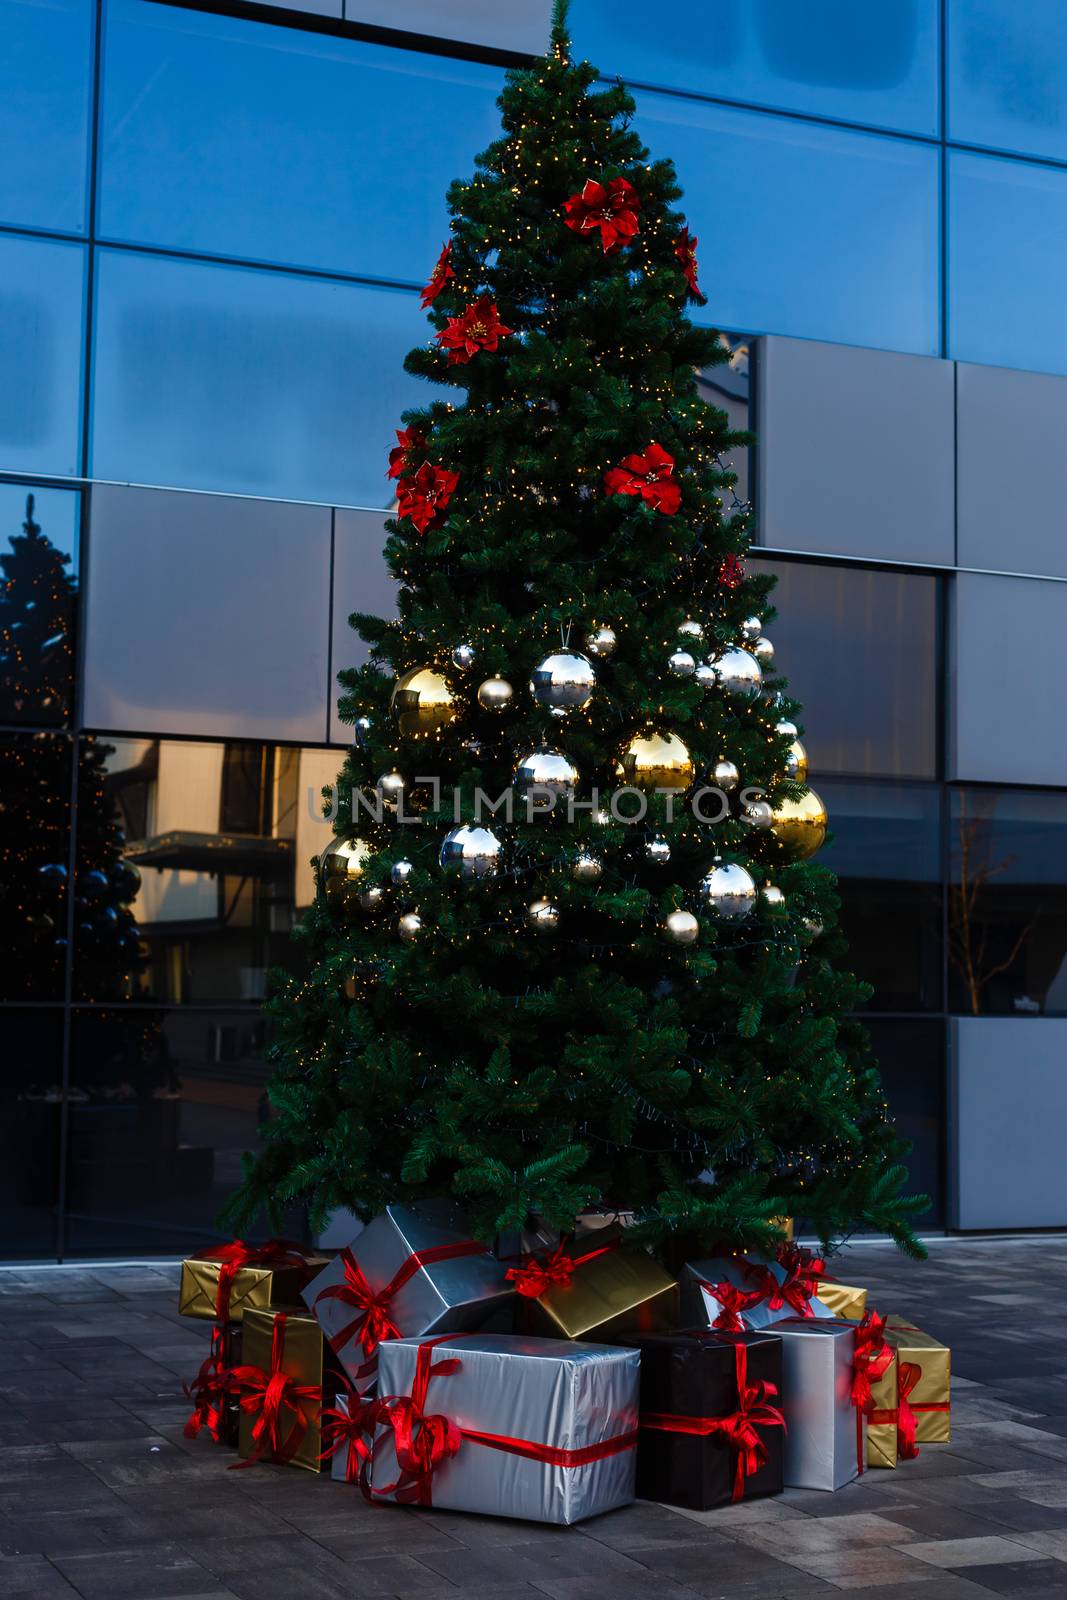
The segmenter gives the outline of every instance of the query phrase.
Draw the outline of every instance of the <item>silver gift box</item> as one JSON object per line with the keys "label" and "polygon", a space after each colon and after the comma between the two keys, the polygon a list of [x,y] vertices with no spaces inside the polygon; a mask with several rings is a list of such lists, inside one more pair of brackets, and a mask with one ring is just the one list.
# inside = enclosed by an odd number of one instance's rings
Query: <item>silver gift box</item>
{"label": "silver gift box", "polygon": [[[701,1279],[714,1284],[726,1282],[743,1291],[752,1291],[756,1286],[756,1280],[745,1272],[746,1260],[742,1257],[727,1257],[689,1263],[685,1266],[681,1279],[683,1325],[703,1327],[712,1325],[722,1309],[718,1301],[700,1286]],[[758,1331],[777,1325],[778,1321],[795,1318],[797,1314],[788,1304],[774,1312],[766,1301],[739,1314],[744,1329]],[[833,1312],[813,1295],[810,1302],[813,1318],[833,1319]],[[757,1266],[765,1267],[780,1285],[785,1281],[786,1272],[777,1262],[756,1262]]]}
{"label": "silver gift box", "polygon": [[[487,1252],[421,1266],[391,1299],[387,1311],[401,1334],[436,1334],[480,1327],[510,1303],[514,1291],[503,1265]],[[462,1211],[446,1202],[428,1202],[409,1207],[390,1205],[359,1233],[348,1249],[375,1293],[387,1286],[413,1253],[470,1239]],[[337,1338],[360,1315],[359,1308],[339,1298],[320,1298],[325,1288],[345,1283],[344,1251],[303,1290],[303,1298],[314,1313],[350,1381],[364,1395],[370,1391],[375,1375],[356,1376],[368,1359],[358,1335],[338,1347]]]}
{"label": "silver gift box", "polygon": [[836,1491],[857,1476],[866,1457],[866,1417],[853,1406],[850,1399],[856,1326],[833,1319],[794,1319],[775,1323],[773,1331],[783,1342],[783,1375],[781,1408],[787,1424],[784,1445],[784,1485]]}
{"label": "silver gift box", "polygon": [[[457,1357],[462,1364],[454,1374],[430,1378],[425,1408],[427,1414],[442,1414],[458,1426],[568,1450],[588,1447],[636,1430],[639,1404],[639,1350],[512,1335],[464,1335],[435,1347],[433,1361]],[[567,1525],[631,1503],[635,1494],[636,1449],[632,1448],[580,1466],[550,1465],[464,1438],[456,1455],[443,1463],[433,1475],[431,1493],[433,1507]],[[380,1353],[379,1394],[404,1397],[412,1392],[419,1339],[383,1342]],[[391,1430],[383,1425],[376,1435],[371,1484],[380,1487],[393,1483],[399,1474]]]}

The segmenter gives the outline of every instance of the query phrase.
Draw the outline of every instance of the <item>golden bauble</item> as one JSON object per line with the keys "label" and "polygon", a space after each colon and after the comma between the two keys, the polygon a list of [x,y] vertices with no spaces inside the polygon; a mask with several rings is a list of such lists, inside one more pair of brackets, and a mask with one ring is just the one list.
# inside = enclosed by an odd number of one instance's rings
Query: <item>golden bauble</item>
{"label": "golden bauble", "polygon": [[827,830],[828,820],[826,808],[814,790],[808,789],[800,800],[782,800],[774,809],[771,834],[784,852],[793,859],[805,859],[813,855],[823,844]]}
{"label": "golden bauble", "polygon": [[494,677],[483,681],[477,691],[477,699],[483,709],[494,711],[501,711],[510,703],[513,697],[512,685],[508,681],[501,678]]}
{"label": "golden bauble", "polygon": [[427,736],[437,732],[456,718],[456,707],[446,679],[429,666],[410,670],[397,681],[391,700],[391,709],[397,720],[401,735],[405,737]]}
{"label": "golden bauble", "polygon": [[319,886],[329,902],[340,903],[347,898],[350,888],[362,874],[366,860],[372,854],[369,846],[361,839],[347,839],[335,837],[320,854],[318,872]]}
{"label": "golden bauble", "polygon": [[784,769],[787,777],[798,782],[805,782],[807,778],[809,765],[806,748],[800,740],[795,739],[785,757]]}
{"label": "golden bauble", "polygon": [[669,942],[682,947],[690,946],[698,940],[700,929],[698,919],[690,912],[681,909],[670,912],[662,925],[662,931]]}
{"label": "golden bauble", "polygon": [[622,753],[616,765],[616,776],[626,785],[649,794],[657,790],[684,791],[692,785],[695,774],[695,767],[687,747],[675,733],[650,732],[634,737]]}

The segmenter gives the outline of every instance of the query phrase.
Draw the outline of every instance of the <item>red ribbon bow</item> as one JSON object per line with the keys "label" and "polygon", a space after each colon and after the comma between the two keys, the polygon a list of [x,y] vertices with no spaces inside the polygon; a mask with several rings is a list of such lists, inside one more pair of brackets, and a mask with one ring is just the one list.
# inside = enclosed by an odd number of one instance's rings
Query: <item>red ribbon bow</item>
{"label": "red ribbon bow", "polygon": [[231,1369],[225,1366],[222,1360],[224,1334],[220,1327],[213,1327],[210,1354],[204,1360],[192,1383],[183,1385],[184,1391],[195,1407],[184,1425],[184,1437],[195,1439],[204,1426],[215,1443],[219,1442],[225,1397],[237,1393]]}
{"label": "red ribbon bow", "polygon": [[760,1304],[765,1297],[765,1289],[761,1287],[750,1291],[741,1290],[726,1281],[716,1284],[698,1278],[699,1287],[720,1302],[722,1309],[710,1326],[715,1329],[731,1333],[744,1332],[743,1313]]}
{"label": "red ribbon bow", "polygon": [[230,1321],[230,1298],[235,1278],[242,1268],[250,1266],[277,1268],[288,1266],[308,1267],[307,1259],[300,1247],[291,1241],[271,1239],[261,1246],[250,1246],[244,1240],[236,1239],[227,1245],[211,1247],[196,1254],[191,1259],[221,1262],[216,1295],[216,1317],[219,1322]]}
{"label": "red ribbon bow", "polygon": [[321,1413],[323,1449],[318,1458],[322,1462],[331,1458],[346,1448],[345,1480],[350,1483],[359,1482],[362,1466],[372,1453],[365,1437],[372,1438],[379,1418],[380,1402],[374,1399],[360,1403],[354,1393],[350,1397],[348,1408],[333,1407],[325,1408]]}
{"label": "red ribbon bow", "polygon": [[761,1380],[749,1385],[747,1379],[747,1347],[742,1341],[735,1346],[735,1367],[739,1409],[724,1417],[695,1417],[643,1411],[639,1418],[639,1427],[706,1437],[720,1434],[735,1453],[736,1458],[732,1500],[736,1502],[742,1498],[746,1478],[759,1470],[768,1460],[766,1444],[758,1429],[774,1426],[786,1427],[782,1411],[770,1403],[778,1394],[776,1384]]}
{"label": "red ribbon bow", "polygon": [[[232,1378],[241,1395],[240,1405],[244,1411],[258,1414],[252,1430],[253,1449],[248,1458],[232,1465],[239,1468],[248,1467],[266,1458],[281,1462],[289,1461],[300,1446],[309,1426],[308,1408],[321,1403],[322,1391],[318,1385],[301,1385],[283,1370],[287,1314],[275,1313],[273,1324],[270,1372],[249,1364],[233,1368]],[[283,1413],[292,1412],[293,1420],[287,1434],[283,1427]]]}
{"label": "red ribbon bow", "polygon": [[535,1299],[552,1286],[569,1287],[576,1269],[594,1259],[619,1248],[620,1241],[616,1240],[576,1256],[566,1253],[567,1240],[563,1240],[549,1255],[530,1253],[520,1257],[520,1265],[509,1268],[505,1275],[507,1281],[512,1282],[520,1296]]}
{"label": "red ribbon bow", "polygon": [[864,1470],[863,1432],[862,1425],[864,1415],[870,1416],[875,1410],[871,1384],[882,1377],[891,1365],[894,1355],[892,1348],[884,1340],[885,1318],[869,1310],[855,1329],[855,1346],[850,1393],[851,1404],[856,1408],[857,1456],[859,1472]]}
{"label": "red ribbon bow", "polygon": [[897,1451],[899,1459],[914,1459],[919,1453],[916,1437],[917,1418],[908,1398],[922,1376],[921,1366],[915,1363],[899,1361],[898,1366],[898,1405],[893,1408],[871,1410],[868,1414],[868,1426],[886,1423],[895,1423],[897,1430]]}

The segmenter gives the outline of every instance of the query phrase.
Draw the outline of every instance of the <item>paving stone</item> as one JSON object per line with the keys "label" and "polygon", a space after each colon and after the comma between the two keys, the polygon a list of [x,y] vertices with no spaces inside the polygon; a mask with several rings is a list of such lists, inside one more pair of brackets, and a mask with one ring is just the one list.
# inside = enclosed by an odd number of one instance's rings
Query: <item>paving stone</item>
{"label": "paving stone", "polygon": [[956,1569],[1041,1559],[1036,1549],[1030,1551],[1016,1539],[995,1535],[993,1536],[924,1542],[916,1541],[907,1546],[908,1554],[915,1559],[927,1562],[937,1567]]}
{"label": "paving stone", "polygon": [[1028,1600],[1036,1592],[1067,1594],[1067,1573],[1059,1561],[1039,1561],[968,1567],[965,1574],[988,1591],[1001,1596],[1026,1596]]}

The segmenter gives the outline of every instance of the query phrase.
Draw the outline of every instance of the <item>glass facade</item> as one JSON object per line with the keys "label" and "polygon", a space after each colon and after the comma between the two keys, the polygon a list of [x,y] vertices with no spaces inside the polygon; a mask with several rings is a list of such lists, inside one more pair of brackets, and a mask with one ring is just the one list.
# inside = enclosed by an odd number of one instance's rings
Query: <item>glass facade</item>
{"label": "glass facade", "polygon": [[75,244],[0,233],[0,439],[0,469],[69,477],[80,471],[86,259],[86,249]]}
{"label": "glass facade", "polygon": [[87,222],[92,65],[96,10],[90,0],[0,0],[0,222],[4,225],[84,234]]}

